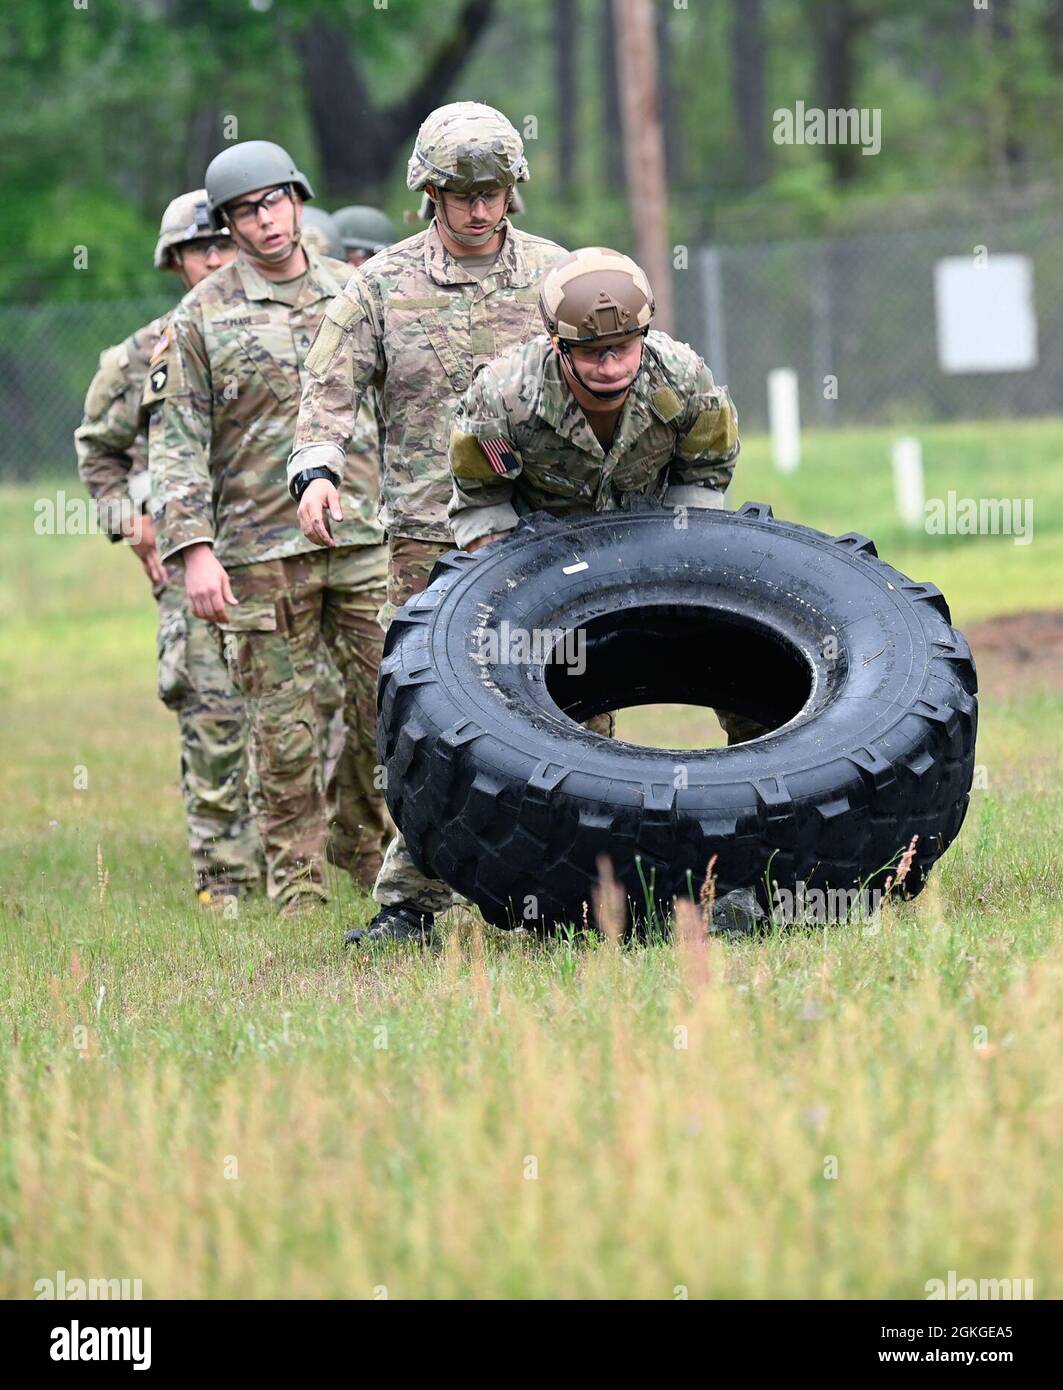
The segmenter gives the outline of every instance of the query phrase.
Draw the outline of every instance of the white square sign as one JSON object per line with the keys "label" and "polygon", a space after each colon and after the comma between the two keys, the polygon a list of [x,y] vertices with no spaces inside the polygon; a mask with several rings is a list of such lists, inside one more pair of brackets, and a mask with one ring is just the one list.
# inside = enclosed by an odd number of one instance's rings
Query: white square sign
{"label": "white square sign", "polygon": [[943,258],[936,263],[934,277],[938,360],[942,372],[950,374],[1020,371],[1033,369],[1038,363],[1037,330],[1034,302],[1033,269],[1028,256],[990,253],[982,264],[967,256]]}

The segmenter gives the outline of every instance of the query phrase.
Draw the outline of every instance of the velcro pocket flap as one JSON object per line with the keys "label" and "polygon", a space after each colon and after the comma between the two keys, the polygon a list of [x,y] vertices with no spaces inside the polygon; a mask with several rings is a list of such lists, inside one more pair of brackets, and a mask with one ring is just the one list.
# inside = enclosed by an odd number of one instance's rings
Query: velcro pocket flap
{"label": "velcro pocket flap", "polygon": [[275,604],[270,600],[247,599],[235,605],[227,605],[229,620],[221,626],[223,631],[276,631],[278,626]]}

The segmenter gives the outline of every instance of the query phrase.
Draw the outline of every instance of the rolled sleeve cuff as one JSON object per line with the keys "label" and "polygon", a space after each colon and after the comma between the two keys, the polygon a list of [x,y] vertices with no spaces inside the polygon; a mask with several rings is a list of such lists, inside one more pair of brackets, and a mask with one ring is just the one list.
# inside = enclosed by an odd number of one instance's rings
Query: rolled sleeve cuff
{"label": "rolled sleeve cuff", "polygon": [[725,497],[723,492],[713,488],[696,484],[670,484],[666,490],[663,499],[664,505],[694,507],[706,509],[725,509]]}
{"label": "rolled sleeve cuff", "polygon": [[463,508],[455,512],[450,518],[451,532],[458,547],[464,548],[471,542],[484,536],[513,529],[518,523],[517,513],[508,502],[487,506]]}
{"label": "rolled sleeve cuff", "polygon": [[287,467],[287,478],[289,489],[294,476],[312,468],[327,468],[341,480],[344,478],[345,452],[335,443],[317,443],[298,447],[289,457]]}
{"label": "rolled sleeve cuff", "polygon": [[170,543],[164,541],[160,539],[158,545],[160,558],[164,561],[170,561],[180,552],[194,545],[203,544],[214,545],[214,537],[208,533],[203,535],[183,537]]}

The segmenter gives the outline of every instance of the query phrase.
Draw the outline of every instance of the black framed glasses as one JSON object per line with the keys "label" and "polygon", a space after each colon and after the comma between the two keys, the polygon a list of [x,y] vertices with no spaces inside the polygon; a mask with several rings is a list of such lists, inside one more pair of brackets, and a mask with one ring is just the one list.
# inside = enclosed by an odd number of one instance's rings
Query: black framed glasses
{"label": "black framed glasses", "polygon": [[256,219],[262,209],[272,212],[278,210],[287,202],[291,202],[291,189],[289,185],[282,185],[270,190],[260,198],[245,200],[228,205],[225,210],[227,218],[232,222],[247,224]]}

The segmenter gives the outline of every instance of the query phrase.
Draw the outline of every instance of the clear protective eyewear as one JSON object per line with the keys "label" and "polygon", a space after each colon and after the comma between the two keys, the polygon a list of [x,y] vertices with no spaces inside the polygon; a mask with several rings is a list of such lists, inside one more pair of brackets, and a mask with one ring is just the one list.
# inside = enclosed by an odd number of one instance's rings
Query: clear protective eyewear
{"label": "clear protective eyewear", "polygon": [[226,209],[226,216],[232,222],[249,223],[257,218],[263,209],[271,213],[277,210],[286,202],[291,202],[291,188],[287,185],[282,185],[271,190],[258,199],[241,201],[232,205]]}

